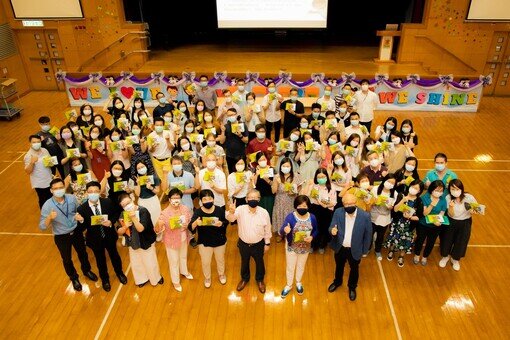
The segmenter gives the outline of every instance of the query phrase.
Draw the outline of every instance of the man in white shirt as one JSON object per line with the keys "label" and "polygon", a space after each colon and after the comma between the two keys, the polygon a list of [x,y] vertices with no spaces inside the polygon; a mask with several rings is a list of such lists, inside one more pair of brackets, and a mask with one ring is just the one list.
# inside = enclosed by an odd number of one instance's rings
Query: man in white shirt
{"label": "man in white shirt", "polygon": [[256,264],[256,271],[255,278],[260,292],[264,294],[266,290],[264,281],[265,269],[263,257],[265,253],[269,250],[271,235],[271,223],[269,213],[263,208],[258,206],[260,199],[260,192],[255,189],[251,189],[246,196],[247,204],[235,208],[235,204],[231,204],[226,215],[227,220],[233,222],[237,220],[239,237],[238,246],[241,257],[241,280],[237,286],[237,291],[243,290],[247,284],[250,278],[250,258],[253,257]]}
{"label": "man in white shirt", "polygon": [[273,82],[269,82],[267,86],[269,93],[264,96],[262,102],[262,107],[265,111],[266,127],[266,135],[268,139],[271,139],[271,133],[274,126],[275,134],[275,141],[279,139],[280,135],[281,123],[282,118],[280,109],[280,105],[283,101],[283,97],[278,93],[276,91],[276,86]]}
{"label": "man in white shirt", "polygon": [[370,134],[371,129],[371,125],[374,118],[374,111],[379,103],[379,99],[376,93],[369,90],[369,82],[366,78],[361,81],[361,91],[356,91],[354,96],[356,101],[357,107],[356,111],[360,114],[360,123],[365,126]]}
{"label": "man in white shirt", "polygon": [[321,116],[325,118],[325,113],[328,111],[335,111],[335,101],[332,96],[332,88],[330,85],[326,85],[324,89],[324,95],[317,100],[317,103],[321,105]]}
{"label": "man in white shirt", "polygon": [[[232,95],[229,89],[224,89],[222,92],[224,96],[225,100],[225,102],[221,104],[218,108],[218,112],[217,119],[220,122],[224,125],[228,124],[227,123],[227,113],[229,109],[234,108],[238,114],[237,117],[242,112],[239,105],[234,102],[233,99]],[[241,117],[244,122],[244,117],[241,116]]]}
{"label": "man in white shirt", "polygon": [[46,149],[41,147],[42,140],[40,136],[36,135],[30,135],[29,140],[31,147],[24,157],[24,169],[26,173],[30,175],[31,187],[37,192],[39,206],[41,209],[45,202],[53,196],[50,190],[50,183],[53,178],[51,166],[46,167],[43,162],[44,157],[52,157]]}
{"label": "man in white shirt", "polygon": [[213,191],[214,195],[214,206],[225,207],[225,199],[224,195],[227,191],[226,177],[224,172],[217,166],[217,158],[215,154],[211,153],[205,157],[206,168],[200,170],[196,179],[195,188],[200,191],[200,190],[209,189]]}
{"label": "man in white shirt", "polygon": [[245,84],[245,80],[243,79],[238,79],[236,84],[237,86],[237,90],[232,94],[233,100],[233,102],[237,104],[240,108],[242,110],[237,112],[244,112],[244,108],[246,104],[247,101],[246,96],[249,92],[246,89]]}
{"label": "man in white shirt", "polygon": [[147,139],[149,146],[149,151],[152,157],[153,165],[156,172],[159,178],[163,178],[163,169],[166,169],[170,168],[171,153],[174,147],[174,140],[172,132],[168,130],[164,130],[164,126],[165,122],[163,118],[158,117],[154,119],[154,131],[150,133]]}
{"label": "man in white shirt", "polygon": [[349,261],[350,270],[348,282],[349,292],[349,297],[352,302],[356,299],[356,291],[359,275],[359,265],[362,255],[368,252],[372,237],[372,226],[370,214],[356,207],[357,198],[352,194],[345,194],[342,200],[344,207],[336,210],[333,216],[329,230],[332,236],[331,246],[335,253],[335,261],[336,265],[334,281],[328,286],[328,291],[332,293],[342,284],[343,275],[345,263]]}

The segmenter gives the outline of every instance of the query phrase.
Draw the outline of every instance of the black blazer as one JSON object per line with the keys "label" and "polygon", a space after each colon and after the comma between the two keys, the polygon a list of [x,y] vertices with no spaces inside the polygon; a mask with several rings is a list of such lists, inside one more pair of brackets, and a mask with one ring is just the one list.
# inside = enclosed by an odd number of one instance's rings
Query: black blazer
{"label": "black blazer", "polygon": [[[91,220],[91,216],[95,215],[95,214],[90,206],[88,201],[87,201],[81,205],[77,208],[77,212],[84,218],[84,222],[79,226],[84,230],[86,230],[86,241],[88,246],[92,247],[96,244],[101,240],[101,234],[99,226],[93,226],[90,224]],[[112,222],[112,227],[103,227],[107,240],[117,240],[118,236],[114,224],[118,219],[118,215],[114,206],[111,200],[107,198],[100,198],[99,201],[101,214],[108,215],[108,220]]]}

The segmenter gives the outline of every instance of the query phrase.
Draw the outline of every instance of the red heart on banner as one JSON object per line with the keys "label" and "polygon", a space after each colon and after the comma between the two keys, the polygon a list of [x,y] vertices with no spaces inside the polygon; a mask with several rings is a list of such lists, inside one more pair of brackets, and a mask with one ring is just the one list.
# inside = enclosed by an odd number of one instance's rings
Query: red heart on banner
{"label": "red heart on banner", "polygon": [[121,87],[120,91],[123,96],[129,99],[131,98],[134,92],[135,91],[133,87]]}

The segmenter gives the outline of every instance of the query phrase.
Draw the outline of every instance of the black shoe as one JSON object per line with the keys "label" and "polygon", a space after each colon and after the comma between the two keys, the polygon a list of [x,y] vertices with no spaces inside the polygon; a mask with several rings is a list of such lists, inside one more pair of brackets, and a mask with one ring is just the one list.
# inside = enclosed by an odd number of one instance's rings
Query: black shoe
{"label": "black shoe", "polygon": [[158,284],[162,285],[164,283],[164,279],[162,276],[161,278],[158,282]]}
{"label": "black shoe", "polygon": [[141,288],[145,286],[149,281],[148,279],[146,282],[139,284],[138,285],[139,288]]}
{"label": "black shoe", "polygon": [[339,287],[341,286],[341,284],[337,284],[334,282],[330,284],[328,288],[328,292],[332,293],[333,292]]}
{"label": "black shoe", "polygon": [[126,276],[122,273],[121,273],[117,275],[118,279],[119,279],[120,283],[124,285],[127,284],[127,280],[128,281]]}
{"label": "black shoe", "polygon": [[72,281],[71,279],[73,287],[75,291],[80,291],[82,290],[82,286],[79,280],[77,279],[73,279]]}
{"label": "black shoe", "polygon": [[103,289],[107,292],[109,292],[111,290],[111,286],[109,281],[103,281],[102,284]]}
{"label": "black shoe", "polygon": [[92,272],[93,271],[89,271],[85,273],[84,272],[84,276],[85,276],[92,281],[96,282],[97,280],[98,282],[98,278],[97,275]]}
{"label": "black shoe", "polygon": [[352,302],[353,301],[356,299],[356,290],[354,289],[349,289],[349,298]]}
{"label": "black shoe", "polygon": [[191,239],[190,244],[194,249],[198,247],[198,243],[197,243],[196,239]]}

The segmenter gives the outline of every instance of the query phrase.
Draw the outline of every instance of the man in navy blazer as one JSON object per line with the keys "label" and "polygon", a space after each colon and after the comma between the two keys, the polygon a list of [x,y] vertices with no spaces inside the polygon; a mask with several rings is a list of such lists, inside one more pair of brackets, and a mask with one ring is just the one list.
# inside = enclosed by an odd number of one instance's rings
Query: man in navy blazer
{"label": "man in navy blazer", "polygon": [[[103,289],[108,292],[111,288],[107,266],[105,252],[108,252],[112,265],[117,276],[122,284],[127,284],[127,278],[123,272],[121,259],[117,249],[117,242],[118,236],[113,223],[118,220],[118,214],[113,203],[109,198],[99,198],[100,186],[99,182],[91,181],[86,186],[88,200],[77,208],[78,218],[82,230],[86,230],[86,244],[93,250],[102,283]],[[107,217],[101,224],[93,225],[92,217],[96,215],[107,215]]]}
{"label": "man in navy blazer", "polygon": [[368,252],[372,237],[372,225],[369,213],[356,207],[356,197],[351,194],[346,194],[342,199],[344,207],[337,209],[334,213],[329,230],[332,236],[332,240],[330,244],[335,253],[335,261],[336,265],[334,282],[328,287],[328,291],[332,293],[342,284],[345,263],[349,261],[350,271],[348,281],[349,293],[349,297],[352,302],[356,299],[356,289],[359,276],[359,265],[362,255]]}

